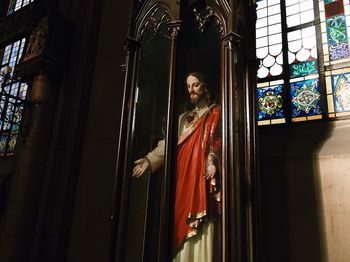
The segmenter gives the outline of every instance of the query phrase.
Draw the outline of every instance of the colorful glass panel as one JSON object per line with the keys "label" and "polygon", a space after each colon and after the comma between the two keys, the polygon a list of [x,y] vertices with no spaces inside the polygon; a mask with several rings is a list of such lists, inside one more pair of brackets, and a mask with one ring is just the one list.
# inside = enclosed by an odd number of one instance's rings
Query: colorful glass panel
{"label": "colorful glass panel", "polygon": [[7,143],[9,137],[8,133],[2,133],[0,136],[0,156],[4,156],[6,151]]}
{"label": "colorful glass panel", "polygon": [[347,40],[346,24],[345,19],[345,15],[340,15],[329,18],[327,18],[327,27],[328,45],[332,45],[340,43],[348,41]]}
{"label": "colorful glass panel", "polygon": [[15,150],[17,135],[22,117],[23,108],[24,104],[23,101],[26,95],[28,86],[27,84],[18,82],[19,81],[12,78],[14,69],[16,65],[19,61],[23,52],[25,42],[25,38],[5,47],[4,54],[2,61],[0,84],[1,88],[0,93],[0,137],[3,139],[0,151],[0,155],[7,156],[13,155]]}
{"label": "colorful glass panel", "polygon": [[8,155],[13,155],[15,151],[15,147],[17,142],[17,137],[18,133],[16,132],[14,133],[12,133],[8,143],[7,154]]}
{"label": "colorful glass panel", "polygon": [[289,32],[287,36],[288,38],[288,55],[290,67],[290,77],[292,78],[305,76],[318,73],[317,55],[316,34],[315,28],[316,27],[312,26]]}
{"label": "colorful glass panel", "polygon": [[[350,52],[349,48],[350,18],[350,0],[301,0],[269,1],[258,1],[257,41],[257,56],[261,62],[258,73],[258,125],[265,125],[281,123],[287,121],[296,122],[320,119],[327,115],[329,119],[335,117],[350,116]],[[276,64],[282,66],[288,56],[288,71],[281,70],[274,74],[272,69]],[[280,101],[282,106],[282,114],[278,116],[274,113],[279,108],[274,105]],[[282,43],[274,44],[269,43],[277,39],[277,34],[282,34]],[[269,13],[268,6],[276,5],[273,9],[275,13]],[[273,19],[278,26],[269,28]],[[288,111],[283,111],[287,102],[288,106]],[[280,17],[280,10],[286,17]],[[313,7],[318,1],[318,8]],[[280,87],[280,94],[276,91]],[[328,108],[322,108],[325,104]],[[291,113],[287,117],[286,112]],[[285,93],[289,94],[286,98]]]}
{"label": "colorful glass panel", "polygon": [[318,73],[317,65],[317,61],[315,60],[310,60],[312,61],[300,62],[302,63],[297,63],[290,65],[290,77],[292,78],[310,75],[310,74],[314,74]]}
{"label": "colorful glass panel", "polygon": [[295,82],[290,84],[290,89],[292,101],[291,105],[292,117],[308,116],[321,114],[321,105],[319,79],[311,79],[309,80]]}
{"label": "colorful glass panel", "polygon": [[350,56],[348,42],[347,28],[346,21],[346,17],[344,13],[345,10],[344,5],[342,0],[336,1],[324,1],[324,12],[326,25],[327,39],[328,48],[329,54],[329,61],[335,61],[347,58]]}
{"label": "colorful glass panel", "polygon": [[19,91],[18,96],[20,99],[25,99],[27,93],[28,85],[24,83],[21,83]]}
{"label": "colorful glass panel", "polygon": [[340,74],[332,76],[332,83],[334,102],[335,112],[341,112],[350,111],[350,73],[345,73],[347,74]]}
{"label": "colorful glass panel", "polygon": [[278,85],[276,86],[267,87],[263,88],[258,88],[257,90],[258,104],[259,109],[258,116],[258,120],[265,120],[270,119],[283,118],[284,116],[283,103],[283,96],[282,98],[283,91],[283,87],[282,85]]}

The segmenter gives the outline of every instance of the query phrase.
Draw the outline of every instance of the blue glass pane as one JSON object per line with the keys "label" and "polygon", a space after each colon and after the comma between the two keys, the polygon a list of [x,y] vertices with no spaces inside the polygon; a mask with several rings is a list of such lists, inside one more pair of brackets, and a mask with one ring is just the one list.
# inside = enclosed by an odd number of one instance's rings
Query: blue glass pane
{"label": "blue glass pane", "polygon": [[292,117],[306,116],[317,115],[321,114],[321,107],[320,92],[319,79],[313,79],[292,83],[290,84],[290,88],[292,101],[291,106],[292,113]]}
{"label": "blue glass pane", "polygon": [[6,150],[6,146],[8,138],[8,134],[5,134],[5,133],[1,135],[0,138],[0,155],[4,155],[4,154]]}
{"label": "blue glass pane", "polygon": [[283,90],[283,86],[281,85],[277,85],[279,86],[275,86],[263,88],[258,88],[257,91],[258,105],[259,109],[258,114],[258,120],[265,120],[270,119],[283,118],[284,116],[283,105],[283,100],[282,96]]}
{"label": "blue glass pane", "polygon": [[5,120],[9,122],[11,122],[13,118],[14,114],[14,105],[12,103],[8,103],[8,106],[6,111]]}
{"label": "blue glass pane", "polygon": [[13,132],[17,132],[19,129],[19,125],[13,124],[11,130]]}
{"label": "blue glass pane", "polygon": [[309,74],[314,74],[318,73],[316,60],[312,60],[310,61],[309,61],[293,64],[290,65],[290,72],[291,78],[299,77],[304,76],[311,75]]}
{"label": "blue glass pane", "polygon": [[16,108],[14,114],[13,118],[12,120],[13,124],[19,125],[22,119],[22,110],[23,112],[22,108]]}
{"label": "blue glass pane", "polygon": [[334,102],[335,107],[335,111],[338,112],[350,111],[350,73],[346,73],[348,74],[341,74],[332,76],[332,83]]}

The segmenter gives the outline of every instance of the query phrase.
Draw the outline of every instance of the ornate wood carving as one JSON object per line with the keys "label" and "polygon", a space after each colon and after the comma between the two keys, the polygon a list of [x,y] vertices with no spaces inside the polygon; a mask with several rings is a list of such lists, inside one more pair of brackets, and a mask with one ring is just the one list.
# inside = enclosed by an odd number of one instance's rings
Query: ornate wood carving
{"label": "ornate wood carving", "polygon": [[[143,37],[144,33],[147,29],[152,31],[154,36],[155,35],[159,33],[160,33],[160,29],[162,25],[169,23],[172,19],[169,10],[165,7],[157,3],[156,3],[149,9],[143,17],[139,25],[136,35],[136,39],[140,39]],[[171,38],[170,32],[169,31],[169,35],[165,35],[166,37]]]}
{"label": "ornate wood carving", "polygon": [[23,57],[19,64],[17,65],[14,73],[16,77],[26,77],[32,75],[41,70],[50,71],[52,72],[54,76],[59,76],[58,72],[63,72],[65,69],[65,64],[68,58],[71,38],[72,40],[72,25],[70,21],[59,15],[51,15],[49,16],[42,16],[42,18],[33,29],[27,41],[27,46],[25,49]]}
{"label": "ornate wood carving", "polygon": [[239,34],[232,32],[223,37],[222,40],[224,44],[224,46],[228,48],[230,51],[235,49],[241,45],[241,41],[242,37]]}
{"label": "ornate wood carving", "polygon": [[173,40],[177,39],[179,31],[180,31],[180,28],[182,21],[169,21],[168,23],[168,27],[171,37],[172,41]]}
{"label": "ornate wood carving", "polygon": [[22,61],[24,62],[42,54],[45,48],[47,40],[48,34],[48,17],[46,16],[40,21],[32,33],[31,33],[27,47]]}
{"label": "ornate wood carving", "polygon": [[231,11],[228,4],[225,0],[216,0],[210,1],[204,6],[198,7],[193,8],[193,12],[198,25],[199,30],[203,33],[212,22],[218,29],[219,35],[224,36],[228,30],[226,25],[227,19],[226,19],[230,11]]}

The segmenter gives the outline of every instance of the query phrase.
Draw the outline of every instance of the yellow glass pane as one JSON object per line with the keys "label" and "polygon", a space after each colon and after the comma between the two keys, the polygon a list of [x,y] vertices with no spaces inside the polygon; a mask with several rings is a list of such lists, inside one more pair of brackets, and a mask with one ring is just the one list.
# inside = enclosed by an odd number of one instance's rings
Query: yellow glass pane
{"label": "yellow glass pane", "polygon": [[267,125],[268,125],[270,124],[270,120],[265,120],[263,121],[258,121],[258,126]]}
{"label": "yellow glass pane", "polygon": [[334,70],[330,73],[332,73],[332,75],[345,73],[350,72],[350,67],[345,67],[347,68],[343,68],[335,70]]}
{"label": "yellow glass pane", "polygon": [[276,81],[271,81],[270,84],[270,86],[282,84],[284,83],[284,80],[274,80]]}
{"label": "yellow glass pane", "polygon": [[329,77],[326,77],[326,90],[327,94],[331,94],[332,92],[332,87],[331,76],[327,76]]}
{"label": "yellow glass pane", "polygon": [[290,79],[290,83],[292,83],[302,81],[304,80],[304,77],[300,77],[296,78]]}
{"label": "yellow glass pane", "polygon": [[265,83],[258,83],[257,86],[258,88],[263,87],[269,86],[269,83],[267,82],[263,82]]}
{"label": "yellow glass pane", "polygon": [[271,120],[271,123],[274,124],[281,124],[286,122],[284,118],[280,118],[282,119],[275,119]]}
{"label": "yellow glass pane", "polygon": [[331,63],[331,65],[335,65],[347,62],[350,62],[350,59],[348,58],[346,59],[342,59],[334,61],[329,62]]}
{"label": "yellow glass pane", "polygon": [[305,121],[308,119],[305,117],[298,117],[296,118],[292,118],[292,122],[298,122]]}
{"label": "yellow glass pane", "polygon": [[336,113],[336,115],[337,117],[350,116],[350,112],[339,112],[341,113]]}
{"label": "yellow glass pane", "polygon": [[327,96],[328,112],[331,113],[332,113],[336,110],[334,110],[334,105],[333,96],[331,95],[327,95]]}
{"label": "yellow glass pane", "polygon": [[329,114],[329,118],[334,118],[335,116],[335,114],[333,113],[331,114]]}
{"label": "yellow glass pane", "polygon": [[322,115],[316,115],[314,116],[309,116],[308,115],[307,120],[315,120],[322,119]]}

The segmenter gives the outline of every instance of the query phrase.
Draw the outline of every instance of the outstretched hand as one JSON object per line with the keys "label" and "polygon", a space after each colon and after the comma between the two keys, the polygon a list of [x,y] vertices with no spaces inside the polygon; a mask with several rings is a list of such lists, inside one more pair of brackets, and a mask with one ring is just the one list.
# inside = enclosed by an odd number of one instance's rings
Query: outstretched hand
{"label": "outstretched hand", "polygon": [[145,172],[150,171],[150,164],[147,158],[141,158],[143,159],[139,159],[134,162],[135,166],[134,167],[132,176],[137,178],[143,175]]}

